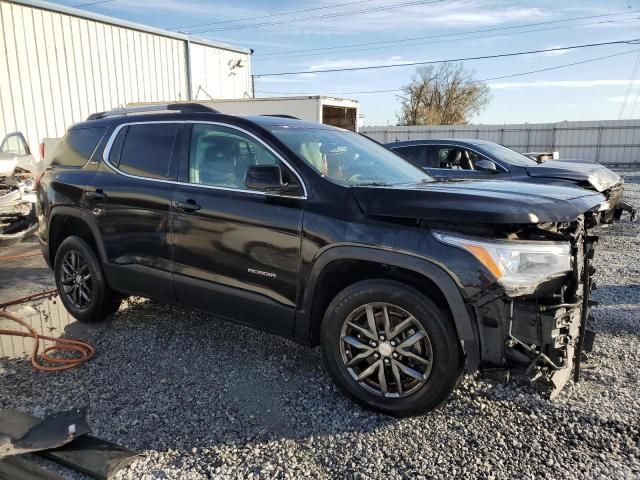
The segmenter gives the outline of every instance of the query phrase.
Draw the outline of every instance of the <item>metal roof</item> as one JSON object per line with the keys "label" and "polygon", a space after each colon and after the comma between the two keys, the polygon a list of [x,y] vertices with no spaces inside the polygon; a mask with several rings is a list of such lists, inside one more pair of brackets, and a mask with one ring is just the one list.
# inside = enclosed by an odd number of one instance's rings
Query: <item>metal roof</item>
{"label": "metal roof", "polygon": [[155,34],[161,36],[178,39],[217,48],[250,55],[253,51],[250,49],[231,45],[224,43],[211,40],[191,37],[191,36],[167,30],[153,27],[108,16],[89,12],[81,9],[69,7],[47,1],[39,0],[7,0],[8,2],[59,13],[100,22],[149,33]]}

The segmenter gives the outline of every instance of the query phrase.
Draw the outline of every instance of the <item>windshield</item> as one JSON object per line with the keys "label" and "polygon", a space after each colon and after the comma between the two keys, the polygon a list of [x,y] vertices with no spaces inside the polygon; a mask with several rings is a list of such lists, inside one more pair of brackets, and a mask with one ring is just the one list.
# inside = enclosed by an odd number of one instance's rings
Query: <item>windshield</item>
{"label": "windshield", "polygon": [[266,128],[291,149],[298,153],[306,162],[323,176],[343,185],[388,185],[431,182],[433,178],[411,163],[382,146],[356,133],[338,130],[304,128],[284,126],[275,126]]}
{"label": "windshield", "polygon": [[483,143],[477,145],[478,147],[497,158],[497,159],[510,164],[520,166],[534,166],[538,165],[537,162],[522,154],[506,147],[495,143]]}

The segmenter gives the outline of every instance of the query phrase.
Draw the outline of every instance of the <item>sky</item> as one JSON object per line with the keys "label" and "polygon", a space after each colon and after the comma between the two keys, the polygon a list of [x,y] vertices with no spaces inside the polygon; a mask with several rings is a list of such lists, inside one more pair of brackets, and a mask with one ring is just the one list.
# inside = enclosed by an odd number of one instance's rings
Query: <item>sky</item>
{"label": "sky", "polygon": [[[248,0],[223,1],[213,0],[109,0],[79,7],[85,10],[253,49],[252,69],[255,79],[256,97],[317,94],[359,100],[362,125],[395,125],[400,106],[397,89],[410,82],[417,66],[401,66],[383,69],[322,73],[318,70],[474,57],[634,39],[636,44],[619,44],[464,62],[465,66],[475,71],[474,79],[483,80],[569,64],[617,54],[623,55],[537,73],[487,81],[492,94],[491,103],[471,122],[487,124],[553,122],[568,120],[603,120],[640,117],[640,49],[640,0],[540,0],[532,1],[478,0],[307,0],[288,1]],[[66,0],[57,2],[67,6],[84,5],[98,0]],[[282,76],[259,76],[263,74],[294,71],[307,73]]]}

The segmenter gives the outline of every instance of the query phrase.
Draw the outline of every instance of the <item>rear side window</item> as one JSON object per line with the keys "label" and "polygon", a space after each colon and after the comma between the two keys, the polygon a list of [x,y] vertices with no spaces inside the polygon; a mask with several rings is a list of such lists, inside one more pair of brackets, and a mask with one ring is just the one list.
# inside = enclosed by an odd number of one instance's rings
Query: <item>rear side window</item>
{"label": "rear side window", "polygon": [[83,167],[91,158],[99,143],[105,134],[107,129],[103,127],[96,127],[94,128],[75,128],[68,131],[64,140],[56,151],[52,163],[54,165],[60,165],[68,167]]}
{"label": "rear side window", "polygon": [[[125,133],[120,134],[114,143],[114,146],[122,141],[122,147],[119,154],[118,168],[123,171],[132,175],[154,178],[164,179],[172,177],[171,160],[174,150],[178,145],[178,134],[183,126],[179,124],[157,124],[132,125],[128,126]],[[109,160],[113,160],[111,155]]]}
{"label": "rear side window", "polygon": [[400,147],[393,150],[408,160],[421,167],[426,166],[425,156],[426,146],[409,146],[405,147]]}

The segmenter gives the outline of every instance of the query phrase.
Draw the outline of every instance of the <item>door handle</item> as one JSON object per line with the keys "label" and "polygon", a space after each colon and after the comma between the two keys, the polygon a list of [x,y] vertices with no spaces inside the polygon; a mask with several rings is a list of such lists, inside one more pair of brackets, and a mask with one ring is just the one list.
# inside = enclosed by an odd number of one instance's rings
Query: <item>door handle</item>
{"label": "door handle", "polygon": [[85,194],[86,198],[96,201],[104,200],[107,196],[108,195],[104,193],[102,189],[97,189],[94,191],[87,191]]}
{"label": "door handle", "polygon": [[196,200],[190,199],[186,199],[188,200],[174,202],[174,207],[181,209],[186,212],[188,213],[197,211],[201,209],[201,206],[194,201]]}

